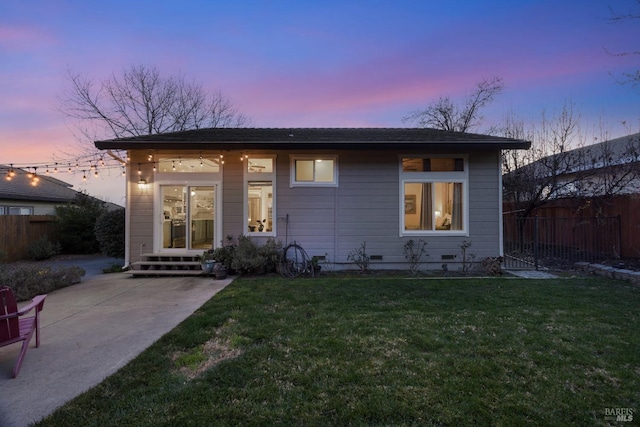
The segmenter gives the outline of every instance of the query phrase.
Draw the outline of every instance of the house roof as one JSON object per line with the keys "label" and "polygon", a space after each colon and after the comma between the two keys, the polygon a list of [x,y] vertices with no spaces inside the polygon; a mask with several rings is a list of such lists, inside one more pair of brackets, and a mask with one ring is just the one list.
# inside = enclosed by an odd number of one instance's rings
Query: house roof
{"label": "house roof", "polygon": [[431,148],[450,148],[452,144],[461,149],[528,149],[531,143],[529,141],[485,135],[455,132],[424,128],[211,128],[161,134],[96,141],[95,146],[99,149],[226,149],[307,149],[311,148],[322,149],[407,149],[427,146]]}
{"label": "house roof", "polygon": [[[71,184],[62,181],[51,176],[37,174],[40,179],[37,185],[33,186],[31,179],[27,176],[28,172],[22,169],[4,165],[0,165],[0,200],[33,201],[60,204],[73,203],[79,192],[73,189]],[[123,207],[110,202],[103,202],[108,210],[118,209]],[[16,174],[11,181],[6,180],[4,177],[9,170],[13,170]]]}
{"label": "house roof", "polygon": [[[7,181],[3,175],[0,180],[0,199],[23,200],[62,203],[70,202],[74,200],[78,192],[72,189],[72,185],[52,177],[44,175],[37,175],[41,179],[36,186],[31,185],[31,180],[27,176],[27,172],[18,168],[11,168],[16,174],[11,181]],[[1,170],[9,170],[9,167],[0,165]]]}

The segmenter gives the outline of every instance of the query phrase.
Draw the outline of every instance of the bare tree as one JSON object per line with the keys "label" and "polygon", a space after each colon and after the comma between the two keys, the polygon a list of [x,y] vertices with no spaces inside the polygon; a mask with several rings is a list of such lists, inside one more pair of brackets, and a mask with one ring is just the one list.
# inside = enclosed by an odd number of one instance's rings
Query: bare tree
{"label": "bare tree", "polygon": [[[640,20],[640,0],[635,0],[637,10],[630,10],[622,12],[610,8],[611,16],[608,20],[613,23],[617,23],[626,22],[632,20]],[[623,79],[619,82],[622,84],[627,84],[636,90],[640,90],[640,70],[636,70],[628,73],[623,73]],[[615,56],[619,56],[640,55],[640,50],[613,53],[607,50],[608,53]]]}
{"label": "bare tree", "polygon": [[418,127],[439,129],[443,130],[461,132],[468,132],[480,125],[483,119],[481,112],[486,105],[493,101],[495,97],[501,93],[504,88],[504,84],[502,79],[498,77],[494,77],[490,79],[485,79],[478,83],[474,91],[458,104],[453,102],[450,97],[441,97],[437,100],[422,110],[417,110],[411,113],[403,119],[403,122],[408,122],[415,123]]}
{"label": "bare tree", "polygon": [[580,115],[574,111],[573,104],[569,102],[564,104],[559,113],[550,118],[543,113],[540,128],[525,130],[525,124],[511,116],[507,118],[501,132],[505,136],[532,140],[531,150],[507,150],[503,152],[503,180],[505,201],[514,203],[520,217],[527,217],[536,209],[557,198],[590,198],[616,195],[627,191],[640,180],[640,143],[637,135],[632,135],[623,140],[610,141],[606,132],[601,129],[599,139],[603,142],[586,146],[586,139],[580,126]]}
{"label": "bare tree", "polygon": [[157,68],[140,65],[136,65],[124,70],[120,76],[114,75],[102,82],[96,83],[86,76],[68,71],[69,88],[59,99],[61,112],[74,121],[74,125],[85,139],[91,141],[100,138],[126,137],[187,130],[209,127],[242,127],[250,124],[250,119],[237,111],[229,99],[219,92],[208,95],[200,84],[186,81],[183,75],[163,77]]}

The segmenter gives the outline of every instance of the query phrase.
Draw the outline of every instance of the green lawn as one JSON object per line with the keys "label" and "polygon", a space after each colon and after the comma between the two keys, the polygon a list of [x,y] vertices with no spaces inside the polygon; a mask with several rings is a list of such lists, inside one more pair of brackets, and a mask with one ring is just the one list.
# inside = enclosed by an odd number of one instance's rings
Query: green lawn
{"label": "green lawn", "polygon": [[323,278],[295,280],[278,278],[243,278],[236,281],[119,372],[58,410],[39,426],[98,426],[311,425],[606,425],[607,408],[632,408],[634,418],[640,418],[640,288],[624,282],[578,278],[553,280],[493,279],[411,279],[370,277],[366,278]]}

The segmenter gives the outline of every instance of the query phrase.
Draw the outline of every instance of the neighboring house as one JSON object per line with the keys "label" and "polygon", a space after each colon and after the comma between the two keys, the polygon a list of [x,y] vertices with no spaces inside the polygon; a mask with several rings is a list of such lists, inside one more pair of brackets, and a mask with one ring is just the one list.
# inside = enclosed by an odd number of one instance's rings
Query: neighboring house
{"label": "neighboring house", "polygon": [[565,154],[567,162],[574,162],[573,167],[568,167],[560,177],[560,183],[565,184],[562,189],[557,192],[556,197],[571,197],[575,196],[584,197],[632,194],[640,192],[640,134],[633,134],[571,150]]}
{"label": "neighboring house", "polygon": [[143,253],[195,254],[220,245],[231,235],[235,240],[241,233],[260,244],[271,238],[287,243],[297,241],[310,256],[319,256],[341,268],[353,266],[348,254],[364,242],[373,268],[399,268],[407,265],[403,249],[408,241],[422,239],[427,242],[428,262],[431,268],[441,268],[442,263],[460,263],[460,246],[464,240],[472,243],[471,251],[477,260],[502,254],[502,193],[500,153],[502,149],[528,149],[531,143],[520,140],[426,129],[351,128],[347,129],[223,129],[197,130],[94,142],[97,148],[105,150],[127,150],[126,263],[132,263],[141,259]]}
{"label": "neighboring house", "polygon": [[[31,177],[29,172],[21,169],[2,165],[0,169],[4,172],[4,176],[0,179],[0,215],[55,215],[55,207],[73,202],[79,192],[72,189],[72,185],[55,178],[50,175],[37,175],[37,182]],[[121,207],[107,202],[107,208],[112,209]],[[15,176],[8,176],[11,170]]]}
{"label": "neighboring house", "polygon": [[583,198],[640,193],[640,133],[625,136],[547,156],[518,169],[504,176],[506,202],[526,202],[540,193],[543,200],[577,197]]}

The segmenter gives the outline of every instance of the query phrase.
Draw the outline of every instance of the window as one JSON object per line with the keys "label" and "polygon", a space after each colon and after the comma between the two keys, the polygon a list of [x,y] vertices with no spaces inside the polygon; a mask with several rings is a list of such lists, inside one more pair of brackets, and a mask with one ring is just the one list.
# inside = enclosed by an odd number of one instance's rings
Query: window
{"label": "window", "polygon": [[402,221],[401,234],[407,235],[416,234],[438,234],[442,233],[461,234],[466,233],[468,220],[467,181],[468,183],[465,158],[447,158],[432,157],[428,158],[403,158],[401,168]]}
{"label": "window", "polygon": [[291,156],[291,186],[337,186],[337,156]]}
{"label": "window", "polygon": [[223,162],[222,156],[217,156],[189,155],[184,157],[170,156],[161,156],[156,163],[154,161],[154,168],[156,168],[159,173],[215,173],[220,172],[220,166]]}
{"label": "window", "polygon": [[20,207],[16,206],[14,207],[9,207],[8,210],[8,214],[11,215],[32,215],[33,213],[33,207]]}
{"label": "window", "polygon": [[250,234],[254,233],[258,234],[265,233],[269,235],[275,235],[274,223],[275,199],[274,194],[275,170],[275,158],[269,157],[248,157],[245,178],[245,210],[247,221],[247,233]]}

